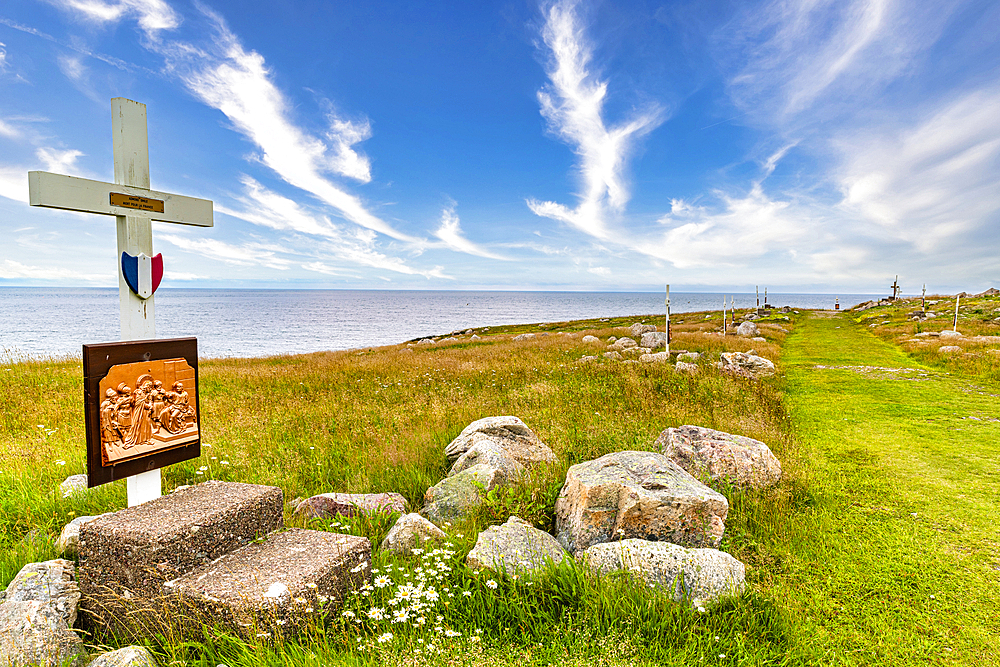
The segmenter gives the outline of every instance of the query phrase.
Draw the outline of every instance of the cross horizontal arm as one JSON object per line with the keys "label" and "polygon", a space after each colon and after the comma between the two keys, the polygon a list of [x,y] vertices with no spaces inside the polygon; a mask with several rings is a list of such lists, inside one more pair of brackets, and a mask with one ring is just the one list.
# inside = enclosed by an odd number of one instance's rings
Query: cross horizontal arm
{"label": "cross horizontal arm", "polygon": [[29,205],[106,215],[147,217],[152,220],[206,227],[213,227],[213,202],[209,200],[120,185],[39,171],[29,171]]}

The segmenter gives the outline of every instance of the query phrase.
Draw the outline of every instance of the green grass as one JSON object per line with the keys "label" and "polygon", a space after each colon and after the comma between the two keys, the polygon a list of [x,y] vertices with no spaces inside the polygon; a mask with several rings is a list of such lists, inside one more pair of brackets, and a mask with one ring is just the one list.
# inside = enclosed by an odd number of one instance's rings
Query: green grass
{"label": "green grass", "polygon": [[[562,462],[493,497],[470,523],[449,527],[448,543],[436,546],[435,603],[422,626],[368,618],[372,606],[389,610],[401,583],[427,577],[427,554],[403,559],[376,551],[372,565],[393,583],[349,596],[344,605],[356,618],[320,613],[308,635],[293,642],[244,641],[209,628],[198,642],[167,637],[91,637],[92,642],[115,646],[138,640],[149,645],[161,663],[242,666],[359,664],[522,665],[813,665],[995,664],[1000,630],[996,612],[1000,567],[994,505],[1000,489],[996,464],[1000,423],[962,417],[997,415],[997,391],[990,378],[920,365],[850,315],[797,317],[762,327],[767,343],[708,335],[722,320],[702,314],[684,315],[672,347],[701,351],[708,356],[699,376],[677,376],[667,366],[575,361],[604,348],[580,343],[584,332],[607,338],[633,319],[495,327],[482,339],[404,351],[400,347],[250,360],[208,360],[200,364],[205,456],[164,470],[166,490],[208,478],[274,484],[290,499],[330,491],[399,491],[417,508],[425,490],[448,471],[443,448],[469,422],[487,415],[517,414],[555,450]],[[784,476],[777,488],[740,494],[727,491],[731,506],[722,548],[747,564],[748,592],[700,612],[622,577],[596,579],[567,562],[528,582],[472,572],[463,563],[480,530],[515,514],[551,531],[552,507],[568,465],[625,449],[649,449],[660,430],[695,423],[767,441],[783,463]],[[78,362],[20,359],[1,364],[0,428],[0,587],[25,563],[54,557],[57,532],[74,515],[100,513],[125,506],[123,484],[108,485],[71,500],[53,492],[65,475],[85,471]],[[761,383],[721,375],[709,365],[722,351],[752,348],[774,360],[783,374]],[[307,527],[363,534],[378,546],[394,517],[309,522]],[[528,343],[512,343],[510,335],[529,331],[553,333]],[[910,374],[814,366],[917,368]]]}

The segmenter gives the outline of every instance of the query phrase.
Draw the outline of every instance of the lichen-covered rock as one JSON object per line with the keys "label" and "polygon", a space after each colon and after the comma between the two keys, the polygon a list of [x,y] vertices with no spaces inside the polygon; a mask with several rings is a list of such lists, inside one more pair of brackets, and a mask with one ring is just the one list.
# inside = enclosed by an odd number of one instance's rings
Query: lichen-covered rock
{"label": "lichen-covered rock", "polygon": [[693,363],[697,362],[701,358],[701,354],[697,352],[684,352],[677,355],[677,362]]}
{"label": "lichen-covered rock", "polygon": [[521,519],[512,515],[504,525],[489,527],[479,535],[475,546],[469,554],[466,563],[472,569],[488,568],[498,571],[503,571],[510,576],[527,574],[544,567],[550,562],[559,564],[566,554],[562,546],[549,534],[533,527]]}
{"label": "lichen-covered rock", "polygon": [[553,451],[539,439],[537,435],[517,416],[496,416],[477,420],[468,425],[445,449],[445,453],[450,461],[454,461],[471,448],[474,443],[484,434],[497,443],[514,459],[527,468],[543,463],[551,463],[558,460]]}
{"label": "lichen-covered rock", "polygon": [[623,360],[624,358],[620,352],[616,351],[607,351],[609,352],[604,352],[602,356],[607,359],[619,361]]}
{"label": "lichen-covered rock", "polygon": [[503,477],[499,471],[484,464],[477,464],[453,476],[447,477],[428,489],[425,495],[425,504],[421,513],[432,522],[440,524],[469,517],[484,501],[485,494],[502,483]]}
{"label": "lichen-covered rock", "polygon": [[721,354],[722,370],[733,374],[756,379],[757,378],[772,376],[776,373],[776,368],[770,360],[750,353],[734,352]]}
{"label": "lichen-covered rock", "polygon": [[692,375],[697,374],[699,370],[697,364],[678,361],[674,368],[674,372],[677,373]]}
{"label": "lichen-covered rock", "polygon": [[617,571],[625,571],[650,585],[664,589],[678,602],[686,599],[695,605],[715,601],[724,597],[742,594],[745,586],[745,566],[730,555],[715,549],[703,548],[690,549],[674,544],[636,539],[628,539],[618,542],[601,543],[590,547],[584,552],[584,562],[593,570],[602,575]]}
{"label": "lichen-covered rock", "polygon": [[756,323],[749,321],[745,321],[740,324],[737,329],[737,334],[744,337],[753,337],[759,335],[759,329]]}
{"label": "lichen-covered rock", "polygon": [[760,488],[776,484],[781,476],[781,464],[765,443],[748,437],[735,435],[712,429],[689,425],[676,428],[667,428],[659,436],[654,443],[662,453],[698,479],[709,479],[713,482],[725,482],[741,488],[751,487]]}
{"label": "lichen-covered rock", "polygon": [[368,494],[328,493],[315,495],[299,503],[296,507],[294,512],[296,516],[305,516],[309,518],[322,517],[332,517],[338,514],[345,517],[360,515],[372,515],[380,513],[405,513],[407,509],[407,501],[401,494],[391,492]]}
{"label": "lichen-covered rock", "polygon": [[654,452],[624,451],[572,466],[567,473],[566,481],[555,504],[556,536],[564,548],[575,553],[596,544],[622,538],[633,538],[672,542],[689,546],[717,546],[722,537],[729,506],[725,497],[701,483],[665,456]]}
{"label": "lichen-covered rock", "polygon": [[49,561],[30,563],[22,567],[3,593],[0,593],[0,602],[20,602],[37,601],[47,604],[60,613],[67,626],[71,627],[75,624],[81,595],[79,587],[75,580],[76,565],[71,561],[63,559],[54,559]]}
{"label": "lichen-covered rock", "polygon": [[655,362],[671,362],[671,355],[667,351],[662,352],[643,354],[639,357],[639,361],[648,363]]}
{"label": "lichen-covered rock", "polygon": [[59,489],[64,498],[79,494],[84,493],[88,490],[88,478],[87,474],[78,474],[69,476],[60,484]]}
{"label": "lichen-covered rock", "polygon": [[595,336],[591,335],[585,335],[582,339],[583,343],[588,344],[601,343],[600,339]]}
{"label": "lichen-covered rock", "polygon": [[628,328],[632,336],[637,338],[642,336],[643,334],[656,331],[656,326],[638,323],[634,323]]}
{"label": "lichen-covered rock", "polygon": [[0,604],[0,665],[17,667],[28,666],[53,667],[67,664],[76,667],[83,666],[87,654],[83,642],[68,626],[63,613],[51,603],[39,600],[15,601],[11,600]]}
{"label": "lichen-covered rock", "polygon": [[474,433],[471,440],[472,444],[470,448],[457,459],[447,476],[453,476],[476,465],[484,464],[497,470],[502,476],[504,484],[509,484],[520,478],[525,471],[525,467],[511,456],[494,437],[483,433]]}
{"label": "lichen-covered rock", "polygon": [[960,346],[950,345],[941,346],[938,350],[940,354],[949,354],[960,353],[964,350]]}
{"label": "lichen-covered rock", "polygon": [[599,357],[591,355],[585,355],[580,358],[574,363],[579,364],[585,364],[597,361]]}
{"label": "lichen-covered rock", "polygon": [[91,516],[79,516],[75,518],[69,523],[64,526],[58,539],[57,544],[57,551],[63,555],[72,556],[76,555],[79,549],[79,541],[80,527],[84,524],[101,516]]}
{"label": "lichen-covered rock", "polygon": [[99,656],[88,665],[88,667],[157,667],[157,663],[152,655],[145,647],[139,646],[128,646],[123,648],[105,653]]}
{"label": "lichen-covered rock", "polygon": [[427,540],[446,540],[446,534],[425,518],[415,512],[400,517],[383,540],[380,548],[384,551],[394,551],[406,555],[410,554],[414,548],[420,548]]}
{"label": "lichen-covered rock", "polygon": [[512,340],[516,342],[532,340],[536,337],[534,333],[526,333],[514,336]]}
{"label": "lichen-covered rock", "polygon": [[622,337],[617,339],[613,344],[609,345],[609,349],[620,351],[639,346],[634,339],[626,337]]}
{"label": "lichen-covered rock", "polygon": [[666,332],[661,332],[653,331],[642,334],[639,346],[653,350],[667,347]]}
{"label": "lichen-covered rock", "polygon": [[962,333],[957,331],[951,330],[944,330],[939,333],[939,337],[943,339],[956,339],[964,337]]}

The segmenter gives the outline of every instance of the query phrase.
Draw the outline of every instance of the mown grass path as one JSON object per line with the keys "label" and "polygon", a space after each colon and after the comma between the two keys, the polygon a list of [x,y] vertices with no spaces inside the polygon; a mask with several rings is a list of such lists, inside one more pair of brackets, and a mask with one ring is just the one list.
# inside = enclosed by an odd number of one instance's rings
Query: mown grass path
{"label": "mown grass path", "polygon": [[843,315],[831,316],[819,313],[802,322],[787,339],[783,357],[787,376],[787,395],[811,499],[795,517],[785,554],[780,554],[774,594],[788,610],[807,654],[824,664],[935,664],[1000,665],[1000,387],[984,387],[969,378],[923,368]]}

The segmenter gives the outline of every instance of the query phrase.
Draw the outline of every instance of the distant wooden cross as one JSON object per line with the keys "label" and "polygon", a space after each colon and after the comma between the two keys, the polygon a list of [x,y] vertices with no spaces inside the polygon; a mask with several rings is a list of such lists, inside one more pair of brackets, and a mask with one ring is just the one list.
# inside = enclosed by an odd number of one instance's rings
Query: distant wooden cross
{"label": "distant wooden cross", "polygon": [[669,354],[671,338],[670,325],[670,307],[669,284],[666,284],[666,297],[665,301],[666,309],[665,321],[666,351]]}
{"label": "distant wooden cross", "polygon": [[898,275],[894,278],[894,283],[890,286],[893,291],[892,300],[896,299],[899,291],[898,280]]}
{"label": "distant wooden cross", "polygon": [[[207,227],[213,226],[213,201],[150,190],[149,154],[145,105],[125,98],[115,98],[111,100],[113,140],[114,184],[39,171],[28,172],[30,205],[97,214],[116,216],[118,261],[121,341],[155,339],[154,299],[148,286],[139,289],[139,293],[149,293],[145,299],[128,286],[122,267],[122,252],[138,257],[141,264],[153,257],[151,220]],[[159,468],[127,478],[128,505],[132,506],[158,497],[162,494]]]}

